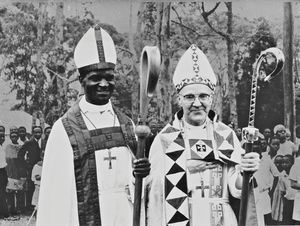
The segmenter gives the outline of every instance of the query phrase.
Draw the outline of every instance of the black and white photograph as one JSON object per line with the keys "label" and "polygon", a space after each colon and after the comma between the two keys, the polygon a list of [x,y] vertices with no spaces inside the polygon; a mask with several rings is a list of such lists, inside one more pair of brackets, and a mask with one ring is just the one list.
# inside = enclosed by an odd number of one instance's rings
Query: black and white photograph
{"label": "black and white photograph", "polygon": [[266,0],[205,1],[70,0],[66,1],[54,0],[2,0],[0,4],[0,226],[249,226],[300,225],[300,1]]}

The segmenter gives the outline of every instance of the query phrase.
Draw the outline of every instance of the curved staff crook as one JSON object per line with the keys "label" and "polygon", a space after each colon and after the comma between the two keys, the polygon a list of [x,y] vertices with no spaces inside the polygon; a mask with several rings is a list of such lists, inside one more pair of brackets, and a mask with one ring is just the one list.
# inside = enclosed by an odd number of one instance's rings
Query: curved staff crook
{"label": "curved staff crook", "polygon": [[[150,133],[150,128],[146,125],[146,121],[148,108],[149,99],[153,96],[158,80],[160,72],[161,56],[158,47],[154,46],[145,46],[143,50],[141,55],[140,66],[140,112],[138,125],[136,127],[135,132],[138,138],[138,142],[136,158],[141,158],[145,157],[145,142]],[[143,184],[143,178],[136,175],[135,182],[134,204],[133,215],[133,226],[140,226],[141,197]]]}
{"label": "curved staff crook", "polygon": [[[251,92],[250,102],[249,117],[248,127],[243,128],[242,133],[243,137],[246,141],[245,146],[246,153],[253,151],[253,142],[258,140],[258,129],[254,127],[255,112],[255,108],[257,92],[257,80],[258,80],[261,63],[266,60],[268,55],[273,55],[276,59],[276,67],[268,76],[264,78],[264,81],[268,82],[282,70],[284,63],[284,56],[281,50],[277,48],[273,47],[262,51],[259,57],[255,63],[252,79]],[[242,191],[241,198],[239,216],[239,226],[245,226],[247,217],[248,197],[249,192],[250,188],[250,179],[253,173],[249,172],[244,172],[243,177]]]}

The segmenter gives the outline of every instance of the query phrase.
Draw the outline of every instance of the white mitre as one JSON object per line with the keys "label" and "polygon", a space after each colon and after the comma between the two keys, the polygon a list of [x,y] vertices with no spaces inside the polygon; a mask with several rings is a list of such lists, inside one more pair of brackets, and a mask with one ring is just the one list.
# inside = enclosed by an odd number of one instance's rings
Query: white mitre
{"label": "white mitre", "polygon": [[77,68],[80,74],[84,74],[92,70],[103,69],[114,69],[117,59],[116,49],[113,41],[110,35],[103,29],[97,24],[94,28],[90,28],[83,36],[78,43],[75,49],[74,54],[74,60]]}
{"label": "white mitre", "polygon": [[213,92],[215,89],[217,80],[212,68],[205,54],[193,43],[189,48],[183,55],[180,59],[176,67],[173,77],[173,83],[175,87],[178,92],[185,86],[191,84],[202,84],[207,85]]}

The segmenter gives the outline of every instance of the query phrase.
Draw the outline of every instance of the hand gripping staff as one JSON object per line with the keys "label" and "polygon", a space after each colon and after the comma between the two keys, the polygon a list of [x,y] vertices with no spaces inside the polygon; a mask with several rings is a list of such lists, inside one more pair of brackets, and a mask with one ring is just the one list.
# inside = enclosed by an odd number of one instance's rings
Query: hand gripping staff
{"label": "hand gripping staff", "polygon": [[[140,63],[140,112],[138,125],[136,127],[135,132],[138,138],[138,142],[136,158],[141,158],[145,157],[145,142],[150,133],[150,128],[146,125],[146,121],[148,108],[149,99],[153,96],[154,91],[157,84],[160,72],[161,56],[158,47],[154,46],[144,46],[141,56]],[[140,226],[141,197],[142,191],[143,178],[136,175],[135,182],[134,204],[133,213],[133,226]]]}
{"label": "hand gripping staff", "polygon": [[[269,82],[272,79],[282,70],[284,63],[284,56],[281,50],[277,48],[273,47],[262,51],[255,63],[252,78],[251,92],[250,103],[249,116],[248,127],[243,128],[242,133],[243,137],[246,141],[245,145],[245,149],[246,153],[253,151],[253,142],[258,140],[258,129],[254,127],[255,112],[255,108],[257,89],[257,81],[260,76],[261,68],[262,63],[266,64],[267,66],[275,63],[275,67],[271,73],[267,75],[264,79],[265,82]],[[247,217],[248,198],[250,187],[250,179],[253,173],[249,172],[243,172],[243,179],[241,199],[240,205],[239,220],[239,226],[245,226]]]}

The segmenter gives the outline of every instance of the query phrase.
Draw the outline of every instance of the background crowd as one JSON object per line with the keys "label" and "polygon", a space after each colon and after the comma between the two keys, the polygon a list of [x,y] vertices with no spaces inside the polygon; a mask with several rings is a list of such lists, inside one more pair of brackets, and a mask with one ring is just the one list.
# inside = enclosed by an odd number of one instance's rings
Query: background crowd
{"label": "background crowd", "polygon": [[8,132],[4,126],[0,126],[0,218],[18,218],[19,215],[23,213],[33,212],[37,208],[39,188],[41,177],[42,164],[43,156],[47,140],[51,130],[51,127],[42,128],[41,126],[33,126],[31,133],[27,132],[25,127],[11,127]]}
{"label": "background crowd", "polygon": [[[257,212],[260,217],[263,217],[266,225],[300,225],[300,168],[299,148],[300,140],[300,126],[296,126],[296,138],[294,142],[291,141],[291,133],[284,125],[278,124],[273,129],[267,128],[260,132],[258,141],[254,142],[253,150],[260,153],[261,157],[260,166],[258,170],[254,175],[255,181],[257,185],[255,192]],[[242,130],[239,128],[235,130],[240,140],[243,146],[245,142],[242,138]]]}

